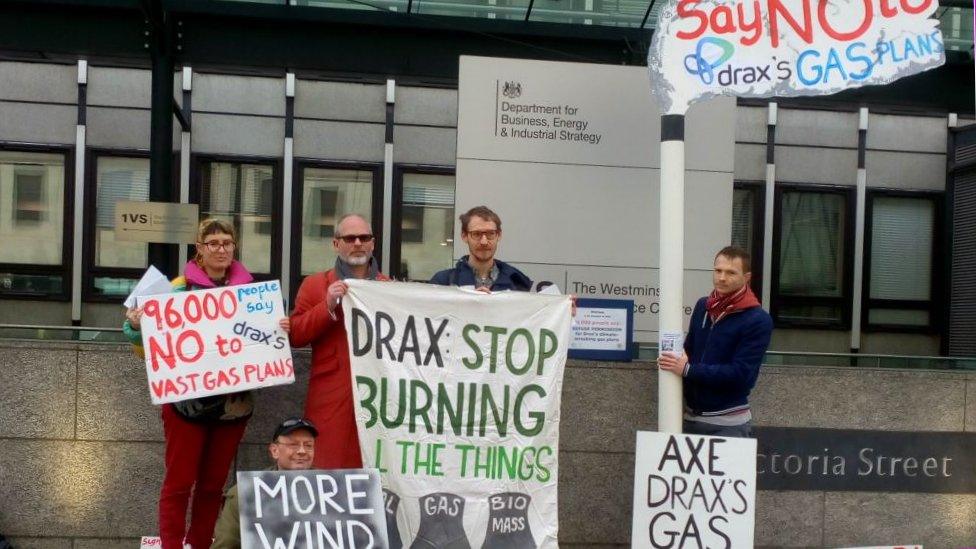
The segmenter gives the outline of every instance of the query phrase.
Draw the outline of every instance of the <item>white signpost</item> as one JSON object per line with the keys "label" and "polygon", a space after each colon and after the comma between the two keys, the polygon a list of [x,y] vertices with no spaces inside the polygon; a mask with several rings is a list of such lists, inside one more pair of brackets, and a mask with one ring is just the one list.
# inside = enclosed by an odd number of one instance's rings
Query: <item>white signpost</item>
{"label": "white signpost", "polygon": [[279,327],[279,320],[285,316],[279,281],[269,281],[213,289],[138,297],[138,305],[144,308],[141,329],[150,393],[153,404],[164,404],[213,395],[230,393],[294,382],[294,370],[288,337]]}

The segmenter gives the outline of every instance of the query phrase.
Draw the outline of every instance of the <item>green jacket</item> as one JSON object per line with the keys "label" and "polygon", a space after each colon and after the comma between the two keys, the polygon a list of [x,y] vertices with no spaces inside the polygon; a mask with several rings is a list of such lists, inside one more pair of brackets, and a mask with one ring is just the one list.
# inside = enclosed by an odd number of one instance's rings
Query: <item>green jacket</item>
{"label": "green jacket", "polygon": [[215,526],[214,533],[214,541],[210,549],[240,549],[241,545],[238,488],[236,484],[225,493],[223,507]]}
{"label": "green jacket", "polygon": [[[210,549],[240,549],[241,545],[240,532],[240,518],[238,488],[236,484],[225,492],[223,506],[214,529],[214,541]],[[269,471],[274,471],[278,468],[274,465],[264,470]]]}

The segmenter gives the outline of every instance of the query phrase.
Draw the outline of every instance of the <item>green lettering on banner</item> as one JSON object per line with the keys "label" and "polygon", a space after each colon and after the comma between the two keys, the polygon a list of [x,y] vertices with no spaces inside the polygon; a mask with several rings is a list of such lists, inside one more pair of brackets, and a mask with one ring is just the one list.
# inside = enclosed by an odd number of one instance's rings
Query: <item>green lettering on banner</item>
{"label": "green lettering on banner", "polygon": [[481,367],[484,358],[479,346],[470,336],[470,332],[480,332],[480,329],[477,325],[469,324],[462,329],[462,336],[464,340],[469,346],[474,353],[475,358],[472,361],[467,358],[462,358],[462,363],[469,369],[475,370]]}
{"label": "green lettering on banner", "polygon": [[482,390],[480,412],[480,428],[479,433],[482,437],[486,436],[489,410],[492,415],[499,436],[505,437],[507,433],[508,420],[509,414],[510,392],[509,386],[503,386],[503,401],[499,415],[499,408],[493,397],[490,385],[484,384]]}
{"label": "green lettering on banner", "polygon": [[507,328],[492,326],[484,326],[484,331],[488,333],[492,334],[489,359],[489,373],[495,373],[497,369],[498,347],[498,337],[507,333]]}
{"label": "green lettering on banner", "polygon": [[[427,413],[430,409],[432,404],[432,394],[430,389],[422,380],[411,380],[410,387],[410,395],[411,409],[409,429],[410,434],[416,432],[418,422],[416,421],[418,417],[422,420],[428,433],[432,432],[432,427]],[[417,400],[418,391],[422,391],[425,396],[425,401],[422,405],[418,405],[418,398]]]}
{"label": "green lettering on banner", "polygon": [[541,432],[544,426],[545,417],[545,413],[539,411],[529,412],[525,415],[536,421],[530,429],[523,424],[520,412],[522,408],[523,400],[528,392],[533,392],[543,399],[547,395],[543,387],[535,384],[531,384],[526,386],[520,391],[516,397],[514,405],[516,412],[514,419],[514,423],[517,431],[523,436],[536,436]]}
{"label": "green lettering on banner", "polygon": [[382,424],[385,428],[390,429],[396,428],[402,425],[406,411],[406,379],[398,379],[398,402],[396,407],[396,416],[392,419],[387,417],[389,409],[389,379],[384,377],[380,383],[380,415]]}
{"label": "green lettering on banner", "polygon": [[[558,348],[558,340],[554,332],[544,328],[540,330],[539,358],[537,374],[541,376],[543,372],[544,361],[549,358],[553,357],[556,353]],[[547,341],[551,343],[551,346],[547,347]]]}
{"label": "green lettering on banner", "polygon": [[370,414],[364,424],[365,428],[370,428],[374,426],[377,420],[377,415],[376,410],[373,404],[377,392],[375,383],[371,378],[364,376],[356,376],[356,380],[357,386],[365,386],[369,390],[366,396],[360,398],[360,406]]}
{"label": "green lettering on banner", "polygon": [[[506,363],[511,373],[515,375],[521,375],[526,373],[531,367],[534,360],[535,350],[535,345],[532,337],[529,331],[523,328],[518,328],[512,332],[507,341],[506,348]],[[513,348],[519,335],[525,339],[528,350],[525,363],[523,365],[516,367],[513,356]]]}
{"label": "green lettering on banner", "polygon": [[456,389],[457,398],[455,406],[451,408],[451,400],[447,393],[447,389],[444,384],[438,384],[438,392],[437,407],[438,411],[437,420],[437,434],[444,434],[444,420],[446,415],[450,421],[451,431],[456,435],[461,434],[461,424],[464,405],[464,384],[458,383]]}

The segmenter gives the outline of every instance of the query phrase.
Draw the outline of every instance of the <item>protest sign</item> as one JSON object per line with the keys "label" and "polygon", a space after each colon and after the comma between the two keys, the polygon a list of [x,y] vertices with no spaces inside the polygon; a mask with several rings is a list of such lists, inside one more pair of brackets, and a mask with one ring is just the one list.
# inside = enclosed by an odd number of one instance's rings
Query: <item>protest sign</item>
{"label": "protest sign", "polygon": [[162,547],[161,540],[158,536],[142,536],[140,540],[140,549],[156,549]]}
{"label": "protest sign", "polygon": [[653,432],[637,432],[633,510],[632,548],[731,547],[737,549],[753,548],[756,484],[756,461],[757,443],[755,439],[728,438]]}
{"label": "protest sign", "polygon": [[241,548],[248,549],[308,548],[313,549],[384,549],[388,548],[385,516],[378,472],[367,469],[348,469],[323,471],[246,471],[237,473],[241,540]]}
{"label": "protest sign", "polygon": [[391,546],[556,547],[558,526],[557,496],[560,395],[569,339],[571,297],[509,292],[488,294],[454,287],[348,280],[349,289],[342,306],[349,341],[358,430],[365,465],[379,468],[388,503],[392,503],[399,539],[390,539]]}
{"label": "protest sign", "polygon": [[886,83],[942,65],[945,61],[945,48],[937,20],[931,17],[938,8],[938,0],[799,0],[788,2],[780,0],[671,0],[661,13],[648,55],[652,91],[663,114],[682,114],[696,101],[719,95],[754,97],[825,95],[856,87]]}
{"label": "protest sign", "polygon": [[294,370],[288,338],[278,325],[281,318],[285,317],[279,281],[270,281],[242,285],[137,298],[138,304],[144,308],[141,331],[152,404],[161,404],[294,382]]}
{"label": "protest sign", "polygon": [[576,359],[630,361],[632,357],[633,318],[634,300],[622,300],[579,298],[577,302],[577,312],[572,322],[572,330],[569,357]]}

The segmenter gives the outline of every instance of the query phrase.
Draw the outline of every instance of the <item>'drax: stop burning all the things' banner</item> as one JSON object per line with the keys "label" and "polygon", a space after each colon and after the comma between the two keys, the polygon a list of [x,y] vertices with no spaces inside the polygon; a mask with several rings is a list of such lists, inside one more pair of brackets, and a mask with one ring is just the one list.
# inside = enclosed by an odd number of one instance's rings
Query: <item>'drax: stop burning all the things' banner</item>
{"label": "'drax: stop burning all the things' banner", "polygon": [[485,294],[461,288],[351,280],[343,305],[344,322],[348,333],[357,421],[365,466],[381,470],[391,547],[409,546],[418,541],[440,546],[505,547],[557,547],[557,486],[560,395],[570,333],[570,297],[508,292]]}

